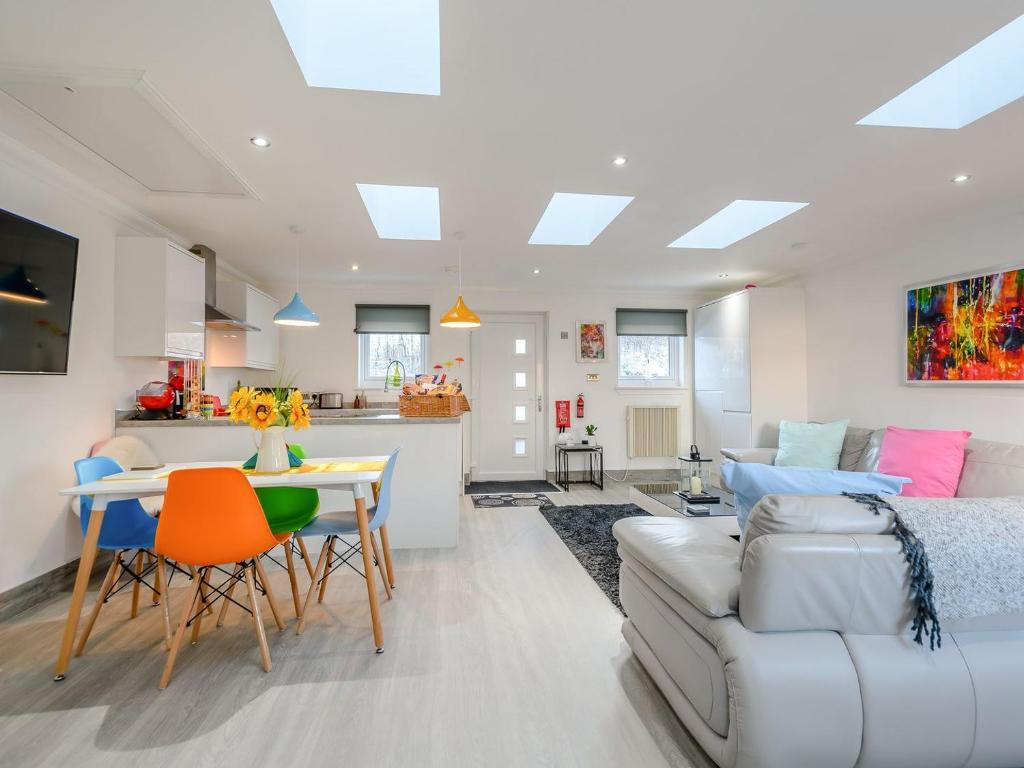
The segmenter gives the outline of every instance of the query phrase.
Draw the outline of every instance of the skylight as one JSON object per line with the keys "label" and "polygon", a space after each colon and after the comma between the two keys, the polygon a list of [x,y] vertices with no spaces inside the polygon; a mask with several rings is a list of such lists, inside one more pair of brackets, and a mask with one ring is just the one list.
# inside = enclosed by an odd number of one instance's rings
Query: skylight
{"label": "skylight", "polygon": [[555,192],[529,240],[529,244],[554,245],[589,245],[619,214],[634,198],[630,196],[567,193]]}
{"label": "skylight", "polygon": [[356,184],[357,188],[380,239],[421,240],[440,240],[440,221],[439,190],[435,187],[397,186],[366,184]]}
{"label": "skylight", "polygon": [[862,125],[951,129],[959,129],[996,110],[1024,96],[1024,16],[1020,16],[909,88],[858,122]]}
{"label": "skylight", "polygon": [[308,85],[314,87],[431,95],[440,95],[440,45],[439,0],[271,0],[276,15]]}
{"label": "skylight", "polygon": [[736,200],[673,242],[667,247],[682,248],[723,249],[731,245],[805,207],[808,203],[794,202],[743,200]]}

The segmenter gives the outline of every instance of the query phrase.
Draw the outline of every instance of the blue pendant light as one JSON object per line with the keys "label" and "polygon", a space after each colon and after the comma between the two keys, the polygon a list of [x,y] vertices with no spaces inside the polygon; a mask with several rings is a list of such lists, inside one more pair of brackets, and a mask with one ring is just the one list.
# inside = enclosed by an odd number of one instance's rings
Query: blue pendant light
{"label": "blue pendant light", "polygon": [[[274,315],[273,320],[275,324],[290,326],[311,327],[320,325],[320,317],[303,302],[298,291],[299,283],[299,256],[297,251],[296,256],[296,290],[291,301]],[[293,225],[290,229],[296,235],[301,234],[302,230],[298,227]]]}
{"label": "blue pendant light", "polygon": [[274,322],[279,325],[300,326],[318,326],[320,322],[319,316],[304,304],[298,292],[295,292],[291,301],[274,315]]}

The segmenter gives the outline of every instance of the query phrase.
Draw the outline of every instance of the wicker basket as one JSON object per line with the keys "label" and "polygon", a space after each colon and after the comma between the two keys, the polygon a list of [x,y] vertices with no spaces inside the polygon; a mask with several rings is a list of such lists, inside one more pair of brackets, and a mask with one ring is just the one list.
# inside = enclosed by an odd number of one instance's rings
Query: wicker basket
{"label": "wicker basket", "polygon": [[422,395],[402,395],[399,400],[399,412],[401,416],[412,417],[455,417],[471,410],[467,399],[464,394],[446,396]]}

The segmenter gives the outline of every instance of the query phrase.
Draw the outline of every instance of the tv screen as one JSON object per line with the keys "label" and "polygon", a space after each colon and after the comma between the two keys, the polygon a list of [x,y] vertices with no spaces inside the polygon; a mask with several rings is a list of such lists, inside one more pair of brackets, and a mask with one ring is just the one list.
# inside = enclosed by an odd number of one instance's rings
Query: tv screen
{"label": "tv screen", "polygon": [[67,369],[78,246],[78,239],[0,209],[0,373],[29,373],[66,374]]}

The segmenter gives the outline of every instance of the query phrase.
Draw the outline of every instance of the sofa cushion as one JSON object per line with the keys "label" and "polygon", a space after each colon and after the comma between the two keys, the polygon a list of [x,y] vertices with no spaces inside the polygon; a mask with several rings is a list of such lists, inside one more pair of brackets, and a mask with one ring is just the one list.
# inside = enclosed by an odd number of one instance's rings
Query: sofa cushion
{"label": "sofa cushion", "polygon": [[904,488],[901,495],[917,497],[942,498],[955,496],[965,457],[964,453],[967,442],[971,435],[969,431],[958,431],[911,429],[889,426],[886,431],[879,458],[878,470],[883,473],[909,476],[913,482]]}
{"label": "sofa cushion", "polygon": [[722,617],[736,612],[740,579],[739,564],[740,544],[721,531],[710,528],[701,521],[666,517],[635,517],[619,520],[613,525],[612,532],[622,549],[707,616]]}
{"label": "sofa cushion", "polygon": [[857,463],[854,471],[863,472],[872,472],[877,471],[879,455],[885,434],[885,428],[871,430],[864,449]]}
{"label": "sofa cushion", "polygon": [[775,461],[775,466],[805,467],[837,470],[848,420],[843,420],[825,424],[782,420],[779,429],[779,449]]}
{"label": "sofa cushion", "polygon": [[1012,444],[972,439],[968,442],[965,454],[965,460],[957,491],[957,497],[995,497],[1017,495],[1024,495],[1024,446]]}
{"label": "sofa cushion", "polygon": [[856,471],[860,459],[867,447],[870,438],[874,430],[856,427],[847,427],[839,462],[839,469],[845,471]]}

